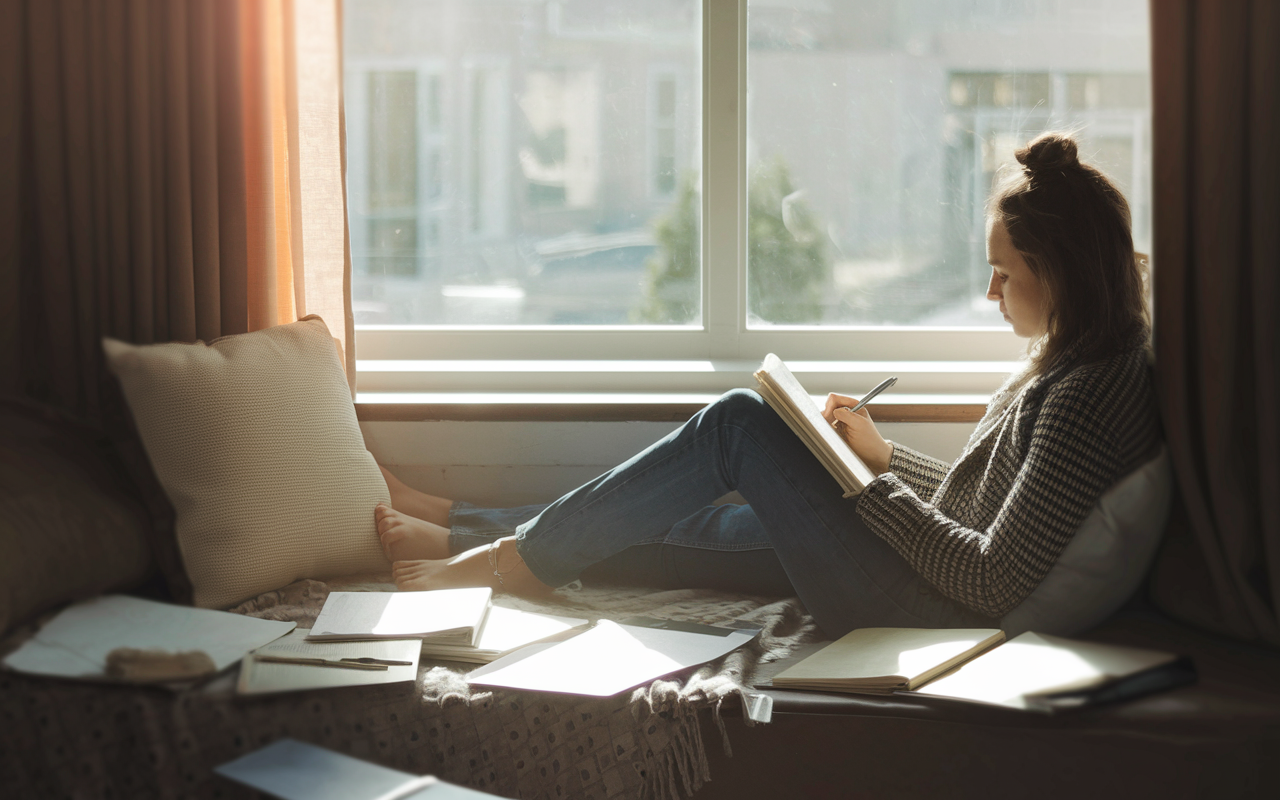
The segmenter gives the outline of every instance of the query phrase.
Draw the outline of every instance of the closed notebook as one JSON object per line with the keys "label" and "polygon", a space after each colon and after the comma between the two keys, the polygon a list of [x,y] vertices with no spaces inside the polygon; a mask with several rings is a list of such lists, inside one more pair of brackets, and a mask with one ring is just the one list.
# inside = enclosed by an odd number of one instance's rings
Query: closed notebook
{"label": "closed notebook", "polygon": [[1004,641],[1004,632],[996,629],[863,628],[852,631],[821,650],[775,676],[771,684],[778,688],[795,688],[858,693],[886,694],[901,690],[915,690],[948,671]]}
{"label": "closed notebook", "polygon": [[332,592],[328,597],[308,636],[307,641],[354,641],[374,639],[429,638],[454,644],[475,645],[490,609],[492,590],[485,587],[402,592]]}

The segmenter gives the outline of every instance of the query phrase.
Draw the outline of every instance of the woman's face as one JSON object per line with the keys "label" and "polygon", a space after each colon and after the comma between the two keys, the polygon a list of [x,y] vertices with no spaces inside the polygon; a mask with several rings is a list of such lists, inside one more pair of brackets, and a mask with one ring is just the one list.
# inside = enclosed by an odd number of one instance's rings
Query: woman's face
{"label": "woman's face", "polygon": [[998,221],[989,225],[987,241],[987,259],[993,269],[986,297],[998,303],[1005,320],[1012,324],[1015,335],[1026,339],[1046,332],[1048,316],[1046,295],[1038,278],[1030,269],[1022,255],[1014,246],[1004,223]]}

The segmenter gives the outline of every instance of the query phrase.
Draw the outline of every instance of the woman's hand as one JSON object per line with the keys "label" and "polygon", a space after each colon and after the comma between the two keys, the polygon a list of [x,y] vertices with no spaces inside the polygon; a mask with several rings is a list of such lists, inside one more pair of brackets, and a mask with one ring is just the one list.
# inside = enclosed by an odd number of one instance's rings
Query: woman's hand
{"label": "woman's hand", "polygon": [[833,393],[830,393],[822,413],[824,418],[835,427],[856,454],[877,474],[888,472],[893,446],[880,435],[865,407],[857,412],[852,412],[848,409],[858,403],[857,399]]}

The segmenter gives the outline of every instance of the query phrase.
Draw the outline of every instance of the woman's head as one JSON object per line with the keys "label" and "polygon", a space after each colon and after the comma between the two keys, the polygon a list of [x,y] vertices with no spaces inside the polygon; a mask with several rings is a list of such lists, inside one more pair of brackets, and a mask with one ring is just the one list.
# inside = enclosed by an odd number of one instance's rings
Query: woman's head
{"label": "woman's head", "polygon": [[1141,271],[1134,254],[1128,204],[1117,188],[1098,169],[1079,163],[1076,142],[1067,134],[1045,133],[1014,154],[1020,165],[999,177],[988,206],[988,256],[994,269],[988,297],[998,301],[1017,334],[1037,339],[1034,359],[1036,371],[1043,371],[1071,350],[1075,361],[1086,362],[1106,358],[1147,332],[1147,321]]}

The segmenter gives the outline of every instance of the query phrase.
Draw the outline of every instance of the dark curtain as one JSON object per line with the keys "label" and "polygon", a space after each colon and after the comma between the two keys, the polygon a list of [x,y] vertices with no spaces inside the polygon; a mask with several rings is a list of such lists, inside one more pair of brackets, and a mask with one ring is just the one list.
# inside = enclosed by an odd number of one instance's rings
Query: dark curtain
{"label": "dark curtain", "polygon": [[1156,371],[1164,422],[1180,495],[1153,577],[1152,592],[1155,603],[1177,618],[1232,637],[1280,645],[1280,447],[1277,366],[1280,361],[1280,157],[1280,4],[1270,0],[1157,0],[1151,3],[1154,95],[1154,250]]}

